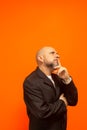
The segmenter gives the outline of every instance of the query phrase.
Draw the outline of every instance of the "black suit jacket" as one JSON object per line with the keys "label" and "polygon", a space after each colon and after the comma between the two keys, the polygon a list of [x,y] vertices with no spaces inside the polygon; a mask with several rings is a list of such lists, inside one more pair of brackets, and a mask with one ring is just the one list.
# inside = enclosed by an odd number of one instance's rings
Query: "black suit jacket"
{"label": "black suit jacket", "polygon": [[54,86],[50,79],[37,67],[37,69],[28,76],[26,78],[24,81],[23,85],[24,93],[24,100],[26,104],[27,112],[30,121],[29,130],[66,130],[67,114],[67,109],[65,104],[64,101],[60,100],[59,98],[62,93],[64,93],[64,96],[67,98],[68,104],[69,105],[73,106],[77,104],[78,97],[77,90],[72,80],[68,85],[64,84],[60,78],[57,75],[53,74],[52,73],[52,77],[55,83],[55,88]]}

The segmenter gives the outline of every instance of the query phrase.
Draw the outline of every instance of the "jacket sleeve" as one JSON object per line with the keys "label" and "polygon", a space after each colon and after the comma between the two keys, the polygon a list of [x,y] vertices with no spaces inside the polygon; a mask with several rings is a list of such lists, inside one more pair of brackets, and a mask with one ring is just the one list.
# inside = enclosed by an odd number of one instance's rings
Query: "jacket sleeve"
{"label": "jacket sleeve", "polygon": [[65,112],[66,112],[67,109],[66,108],[65,103],[61,100],[57,99],[55,102],[51,103],[47,103],[44,99],[43,95],[40,89],[37,85],[38,84],[32,83],[26,80],[23,85],[24,96],[24,100],[27,107],[27,110],[31,112],[29,113],[32,113],[35,117],[43,119],[43,118],[47,118],[51,116],[58,116],[58,117]]}
{"label": "jacket sleeve", "polygon": [[66,98],[68,102],[68,105],[73,106],[75,106],[77,104],[78,100],[78,92],[76,87],[73,81],[73,80],[68,84],[64,84],[62,81],[62,87],[61,88],[64,94],[64,95]]}

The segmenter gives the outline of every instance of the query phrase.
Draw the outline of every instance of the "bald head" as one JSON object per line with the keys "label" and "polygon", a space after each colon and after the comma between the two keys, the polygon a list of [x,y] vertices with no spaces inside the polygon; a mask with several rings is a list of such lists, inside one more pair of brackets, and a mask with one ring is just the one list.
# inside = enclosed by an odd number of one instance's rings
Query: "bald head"
{"label": "bald head", "polygon": [[47,46],[44,47],[39,50],[38,51],[36,55],[36,59],[37,63],[39,59],[38,57],[44,56],[46,54],[51,50],[54,50],[54,48]]}
{"label": "bald head", "polygon": [[36,60],[39,67],[43,72],[47,73],[48,72],[52,72],[58,65],[59,67],[59,56],[57,52],[54,48],[47,46],[42,48],[37,52],[36,56]]}

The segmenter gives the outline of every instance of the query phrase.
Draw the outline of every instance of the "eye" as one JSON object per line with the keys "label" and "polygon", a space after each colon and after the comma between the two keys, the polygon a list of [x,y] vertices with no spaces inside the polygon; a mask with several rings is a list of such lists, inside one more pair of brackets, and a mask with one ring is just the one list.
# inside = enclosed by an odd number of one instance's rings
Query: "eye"
{"label": "eye", "polygon": [[49,53],[51,54],[55,54],[55,52],[53,51],[51,52]]}

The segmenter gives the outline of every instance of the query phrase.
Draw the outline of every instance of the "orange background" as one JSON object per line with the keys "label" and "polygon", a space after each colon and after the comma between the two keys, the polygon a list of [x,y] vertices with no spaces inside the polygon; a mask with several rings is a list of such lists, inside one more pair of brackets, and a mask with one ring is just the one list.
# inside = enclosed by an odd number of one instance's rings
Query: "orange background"
{"label": "orange background", "polygon": [[0,62],[1,60],[0,67],[0,130],[28,130],[28,120],[26,112],[26,108],[23,99],[23,90],[22,86],[24,78],[32,71],[36,68],[35,55],[37,50],[41,47],[49,45],[53,47],[57,50],[61,57],[61,61],[62,65],[67,67],[74,80],[75,83],[78,89],[79,95],[79,99],[77,107],[68,107],[68,130],[87,130],[87,111],[86,113],[87,107],[87,68],[86,70],[87,64],[86,58],[87,46],[87,5],[86,0],[71,1],[57,0],[31,0],[32,2],[25,0],[3,0],[0,4]]}

